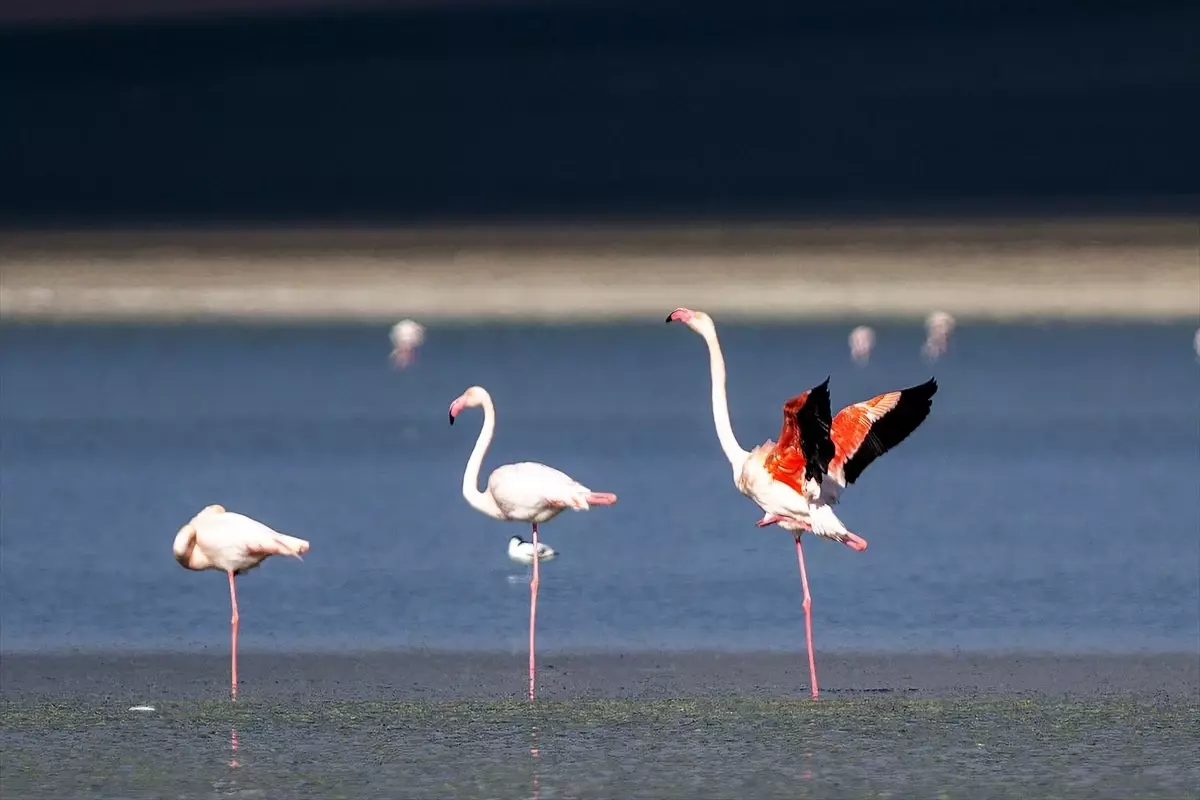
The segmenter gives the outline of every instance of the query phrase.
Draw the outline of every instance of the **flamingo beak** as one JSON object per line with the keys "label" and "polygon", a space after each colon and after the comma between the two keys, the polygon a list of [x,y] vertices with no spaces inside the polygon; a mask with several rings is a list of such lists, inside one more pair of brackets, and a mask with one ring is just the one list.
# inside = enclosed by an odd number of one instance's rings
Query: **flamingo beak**
{"label": "flamingo beak", "polygon": [[667,323],[674,321],[680,321],[685,323],[689,322],[694,314],[694,312],[689,309],[683,308],[677,308],[669,314],[665,321]]}
{"label": "flamingo beak", "polygon": [[449,408],[449,424],[453,425],[455,418],[462,410],[466,406],[466,401],[462,396],[453,401]]}

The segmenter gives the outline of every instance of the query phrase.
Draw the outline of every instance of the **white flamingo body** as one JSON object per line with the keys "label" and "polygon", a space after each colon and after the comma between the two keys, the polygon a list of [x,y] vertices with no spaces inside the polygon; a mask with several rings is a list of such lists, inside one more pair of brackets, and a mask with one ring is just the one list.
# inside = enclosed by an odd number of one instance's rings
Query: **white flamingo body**
{"label": "white flamingo body", "polygon": [[[828,523],[818,509],[836,501],[836,496],[830,501],[831,487],[825,487],[811,480],[804,482],[809,492],[805,494],[798,493],[791,487],[777,480],[766,470],[764,462],[772,443],[757,447],[747,455],[735,480],[735,484],[741,493],[751,499],[768,515],[809,522],[815,519],[821,519]],[[814,526],[812,531],[818,535],[828,535],[834,531],[818,530]],[[796,526],[796,530],[806,530],[800,526]]]}
{"label": "white flamingo body", "polygon": [[537,462],[519,462],[498,467],[490,474],[485,494],[489,495],[499,513],[498,519],[542,524],[549,521],[566,509],[587,510],[591,507],[587,498],[595,493],[559,470]]}
{"label": "white flamingo body", "polygon": [[[204,570],[211,569],[239,575],[258,566],[270,555],[292,556],[298,558],[310,548],[307,541],[281,533],[258,521],[238,513],[225,511],[220,505],[210,505],[201,511],[177,536],[175,552],[189,554],[179,563],[189,570]],[[188,528],[195,529],[194,546],[187,550]]]}
{"label": "white flamingo body", "polygon": [[[811,500],[791,487],[774,479],[762,464],[771,447],[764,445],[749,452],[733,484],[768,515],[808,521],[812,516],[815,506],[820,504],[815,498]],[[807,481],[808,485],[814,485],[815,481]],[[821,487],[815,487],[818,493]]]}
{"label": "white flamingo body", "polygon": [[405,319],[395,323],[390,332],[390,336],[393,346],[391,356],[394,363],[401,368],[408,366],[414,359],[417,348],[422,344],[425,338],[425,327],[411,319]]}
{"label": "white flamingo body", "polygon": [[271,555],[291,556],[298,559],[311,548],[308,541],[281,533],[260,522],[241,514],[226,511],[222,506],[213,504],[204,508],[178,532],[173,545],[174,558],[185,568],[193,571],[218,570],[227,573],[232,611],[231,622],[231,696],[236,700],[237,688],[237,645],[239,618],[234,577],[258,566]]}
{"label": "white flamingo body", "polygon": [[566,509],[585,511],[596,505],[611,505],[617,501],[616,494],[595,492],[558,470],[538,462],[519,462],[498,467],[489,476],[487,490],[480,492],[477,487],[482,462],[494,434],[496,414],[490,394],[483,387],[471,386],[449,406],[450,425],[464,408],[482,406],[485,420],[464,472],[461,494],[472,507],[493,519],[528,523],[532,525],[531,560],[533,567],[531,584],[529,671],[529,701],[534,701],[535,677],[535,645],[536,611],[539,580],[539,559],[532,558],[532,553],[539,552],[538,525],[552,519]]}
{"label": "white flamingo body", "polygon": [[[509,558],[518,563],[528,565],[533,564],[535,548],[532,542],[523,541],[519,536],[514,536],[509,540],[508,551]],[[539,543],[536,548],[537,558],[542,562],[553,560],[557,555],[556,551],[545,543]]]}
{"label": "white flamingo body", "polygon": [[934,311],[927,316],[926,321],[927,338],[922,348],[922,352],[926,359],[931,361],[936,360],[947,351],[950,336],[956,325],[955,317],[944,311]]}
{"label": "white flamingo body", "polygon": [[425,334],[424,326],[410,319],[405,319],[396,323],[390,331],[390,337],[394,346],[399,347],[417,347],[423,342]]}
{"label": "white flamingo body", "polygon": [[875,332],[868,326],[859,326],[852,330],[848,341],[852,357],[856,363],[865,364],[869,361],[875,342]]}

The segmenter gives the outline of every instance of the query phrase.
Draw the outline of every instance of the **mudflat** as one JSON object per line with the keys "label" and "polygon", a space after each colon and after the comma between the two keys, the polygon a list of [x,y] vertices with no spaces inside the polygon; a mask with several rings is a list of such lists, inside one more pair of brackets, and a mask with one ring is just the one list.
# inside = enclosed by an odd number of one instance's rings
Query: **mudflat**
{"label": "mudflat", "polygon": [[354,654],[244,654],[238,702],[225,697],[228,663],[222,654],[122,654],[5,655],[0,661],[3,717],[0,780],[5,796],[29,798],[91,797],[418,798],[649,798],[1108,797],[1193,798],[1200,774],[1193,757],[1200,716],[1197,660],[1193,655],[825,654],[820,661],[825,687],[818,702],[807,698],[802,658],[787,653],[547,654],[541,659],[540,699],[533,706],[522,700],[524,658],[519,654],[413,652]]}
{"label": "mudflat", "polygon": [[[822,696],[856,697],[889,694],[925,698],[997,697],[1002,698],[1123,696],[1184,702],[1200,696],[1200,659],[1193,654],[1119,654],[1067,655],[1032,653],[887,653],[817,653]],[[410,651],[353,653],[239,653],[240,700],[305,698],[331,700],[443,701],[520,699],[525,691],[525,653]],[[723,696],[774,698],[807,698],[808,668],[803,654],[779,652],[550,653],[539,657],[539,696],[544,700],[624,699],[638,700]],[[107,698],[112,702],[219,699],[227,693],[229,655],[221,653],[98,653],[6,654],[0,657],[0,694],[6,701]]]}

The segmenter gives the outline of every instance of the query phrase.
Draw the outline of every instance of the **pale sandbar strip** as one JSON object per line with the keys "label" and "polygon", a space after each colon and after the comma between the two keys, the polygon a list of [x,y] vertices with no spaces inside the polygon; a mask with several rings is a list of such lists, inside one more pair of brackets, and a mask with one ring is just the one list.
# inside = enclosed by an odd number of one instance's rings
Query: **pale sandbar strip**
{"label": "pale sandbar strip", "polygon": [[444,321],[605,321],[651,319],[681,305],[702,308],[722,317],[762,321],[841,318],[918,319],[937,308],[967,320],[1194,320],[1200,317],[1200,223],[1188,218],[1160,219],[1004,220],[961,222],[896,221],[736,225],[429,227],[418,229],[187,230],[7,233],[0,236],[0,312],[6,320],[117,321],[239,320],[248,321],[383,321],[405,316]]}

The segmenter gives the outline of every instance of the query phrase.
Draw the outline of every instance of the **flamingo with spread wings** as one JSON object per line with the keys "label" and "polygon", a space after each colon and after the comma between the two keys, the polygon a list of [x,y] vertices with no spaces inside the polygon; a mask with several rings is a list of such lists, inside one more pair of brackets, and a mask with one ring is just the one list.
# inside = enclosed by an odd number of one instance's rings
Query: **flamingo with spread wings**
{"label": "flamingo with spread wings", "polygon": [[[842,492],[857,480],[870,464],[905,440],[929,415],[938,386],[934,378],[922,384],[881,394],[867,400],[847,406],[830,419],[829,392],[817,393],[806,405],[805,412],[815,418],[817,426],[826,431],[832,451],[824,478],[824,498],[830,505],[839,503]],[[802,519],[791,520],[777,515],[767,515],[758,524],[762,526],[778,523],[787,530],[801,529],[807,522]],[[789,459],[803,458],[800,446],[793,440],[789,440],[786,453],[778,457],[784,464]],[[868,543],[860,539],[863,550]],[[788,427],[785,410],[784,428]]]}
{"label": "flamingo with spread wings", "polygon": [[794,536],[802,584],[812,697],[819,695],[812,639],[811,602],[801,538],[804,531],[840,542],[857,551],[866,550],[867,542],[846,528],[833,509],[847,483],[853,483],[869,463],[907,436],[928,415],[928,409],[913,423],[920,394],[916,389],[890,393],[841,411],[835,423],[830,417],[829,380],[785,402],[779,442],[768,441],[748,452],[741,448],[732,429],[728,408],[725,363],[712,318],[703,312],[678,307],[665,320],[682,322],[703,337],[709,349],[714,420],[720,444],[733,471],[734,485],[765,512],[758,526],[777,524]]}
{"label": "flamingo with spread wings", "polygon": [[[462,487],[462,495],[472,507],[491,518],[504,521],[520,521],[532,524],[532,552],[540,552],[538,525],[549,521],[566,509],[586,512],[591,506],[610,505],[617,501],[616,494],[592,491],[557,469],[535,462],[521,462],[498,467],[489,476],[486,491],[480,492],[477,487],[481,464],[494,434],[496,413],[491,396],[482,386],[472,386],[450,404],[449,421],[451,425],[464,408],[482,406],[484,414],[483,425],[464,472]],[[535,637],[539,574],[539,559],[532,559],[533,568],[530,589],[529,700],[534,701],[535,677]]]}

